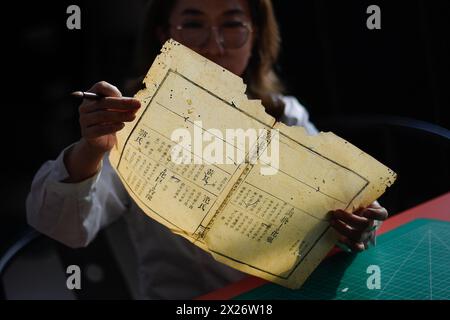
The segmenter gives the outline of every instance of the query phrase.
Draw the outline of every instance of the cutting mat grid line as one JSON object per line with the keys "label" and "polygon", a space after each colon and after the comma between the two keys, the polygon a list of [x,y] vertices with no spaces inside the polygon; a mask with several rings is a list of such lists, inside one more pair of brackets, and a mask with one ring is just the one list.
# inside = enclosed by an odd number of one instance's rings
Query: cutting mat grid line
{"label": "cutting mat grid line", "polygon": [[[238,296],[234,299],[317,299],[356,300],[367,299],[390,300],[450,300],[450,223],[442,221],[425,219],[418,219],[380,236],[377,241],[377,246],[356,255],[339,254],[324,261],[313,273],[300,290],[292,290],[270,283]],[[367,273],[367,268],[372,265],[379,266],[381,273],[381,289],[369,289],[366,282],[371,274]]]}

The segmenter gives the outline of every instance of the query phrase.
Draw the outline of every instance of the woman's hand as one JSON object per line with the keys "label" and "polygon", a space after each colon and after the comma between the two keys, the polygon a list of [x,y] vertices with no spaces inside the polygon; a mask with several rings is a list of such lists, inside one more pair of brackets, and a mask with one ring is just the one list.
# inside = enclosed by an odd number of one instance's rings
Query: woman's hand
{"label": "woman's hand", "polygon": [[89,146],[100,153],[104,153],[112,149],[117,141],[115,133],[124,127],[124,122],[132,122],[135,118],[135,114],[140,106],[139,100],[131,98],[123,98],[120,91],[114,86],[106,82],[102,81],[95,84],[88,92],[96,93],[106,97],[99,100],[89,100],[85,99],[79,108],[79,120],[81,128],[82,137]]}
{"label": "woman's hand", "polygon": [[113,148],[117,141],[116,137],[116,133],[124,127],[124,123],[133,121],[140,106],[140,101],[132,98],[124,98],[116,87],[106,82],[102,81],[95,84],[88,92],[94,92],[105,97],[99,100],[90,100],[84,99],[79,108],[79,120],[82,138],[79,142],[66,153],[64,160],[67,170],[70,176],[65,182],[77,182],[82,181],[92,176],[97,173],[101,161],[105,153]]}
{"label": "woman's hand", "polygon": [[388,211],[376,201],[366,208],[362,208],[352,213],[341,210],[331,211],[332,216],[329,224],[341,234],[340,242],[348,246],[352,251],[362,251],[367,249],[369,243],[375,236],[377,221],[384,221],[388,216]]}

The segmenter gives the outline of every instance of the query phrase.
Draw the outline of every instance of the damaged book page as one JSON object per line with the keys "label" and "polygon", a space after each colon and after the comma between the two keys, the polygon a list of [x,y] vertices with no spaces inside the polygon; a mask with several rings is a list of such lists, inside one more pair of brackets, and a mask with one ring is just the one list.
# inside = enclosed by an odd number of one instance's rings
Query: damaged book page
{"label": "damaged book page", "polygon": [[155,60],[144,80],[145,87],[135,95],[142,105],[135,120],[117,134],[117,144],[110,153],[110,161],[130,195],[143,211],[150,217],[209,253],[217,260],[239,270],[290,288],[299,288],[336,243],[338,234],[329,225],[329,211],[339,209],[351,212],[376,200],[395,181],[396,173],[348,142],[329,132],[310,137],[302,127],[290,127],[278,122],[265,112],[260,100],[249,100],[245,93],[246,87],[242,79],[173,40],[168,40]]}

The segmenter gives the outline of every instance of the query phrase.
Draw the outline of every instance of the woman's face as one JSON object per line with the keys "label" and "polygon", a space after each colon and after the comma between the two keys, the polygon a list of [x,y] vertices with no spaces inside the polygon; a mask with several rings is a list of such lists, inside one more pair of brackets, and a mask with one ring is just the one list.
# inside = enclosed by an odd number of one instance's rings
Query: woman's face
{"label": "woman's face", "polygon": [[237,75],[242,76],[247,66],[251,55],[254,37],[252,31],[250,9],[246,0],[177,0],[169,18],[170,29],[169,36],[179,42],[187,46],[209,59],[227,69]]}

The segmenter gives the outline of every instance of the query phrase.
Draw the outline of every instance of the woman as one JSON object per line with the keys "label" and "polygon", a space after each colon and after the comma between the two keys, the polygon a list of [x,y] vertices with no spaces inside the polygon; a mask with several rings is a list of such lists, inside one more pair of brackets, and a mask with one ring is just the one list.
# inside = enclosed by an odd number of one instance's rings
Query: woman
{"label": "woman", "polygon": [[[125,122],[133,121],[140,104],[138,100],[123,97],[117,88],[105,82],[98,82],[89,91],[107,96],[99,101],[84,101],[79,108],[82,139],[65,149],[56,160],[45,163],[35,176],[27,202],[27,214],[29,223],[38,230],[72,247],[87,246],[100,229],[119,216],[126,216],[137,254],[142,298],[191,298],[211,291],[244,277],[242,273],[217,262],[206,253],[147,217],[130,198],[109,163],[106,155],[116,142],[115,133],[123,128]],[[316,134],[318,130],[309,122],[307,112],[294,97],[281,96],[281,84],[272,69],[279,51],[278,30],[270,0],[158,0],[153,2],[145,28],[142,51],[143,55],[142,73],[147,70],[164,41],[170,38],[177,40],[244,79],[248,86],[248,97],[262,99],[267,112],[286,124],[303,126],[311,134]],[[384,220],[388,213],[377,202],[353,214],[340,211],[334,212],[332,224],[342,235],[341,241],[354,250],[363,250],[374,236],[373,226],[376,220]]]}

